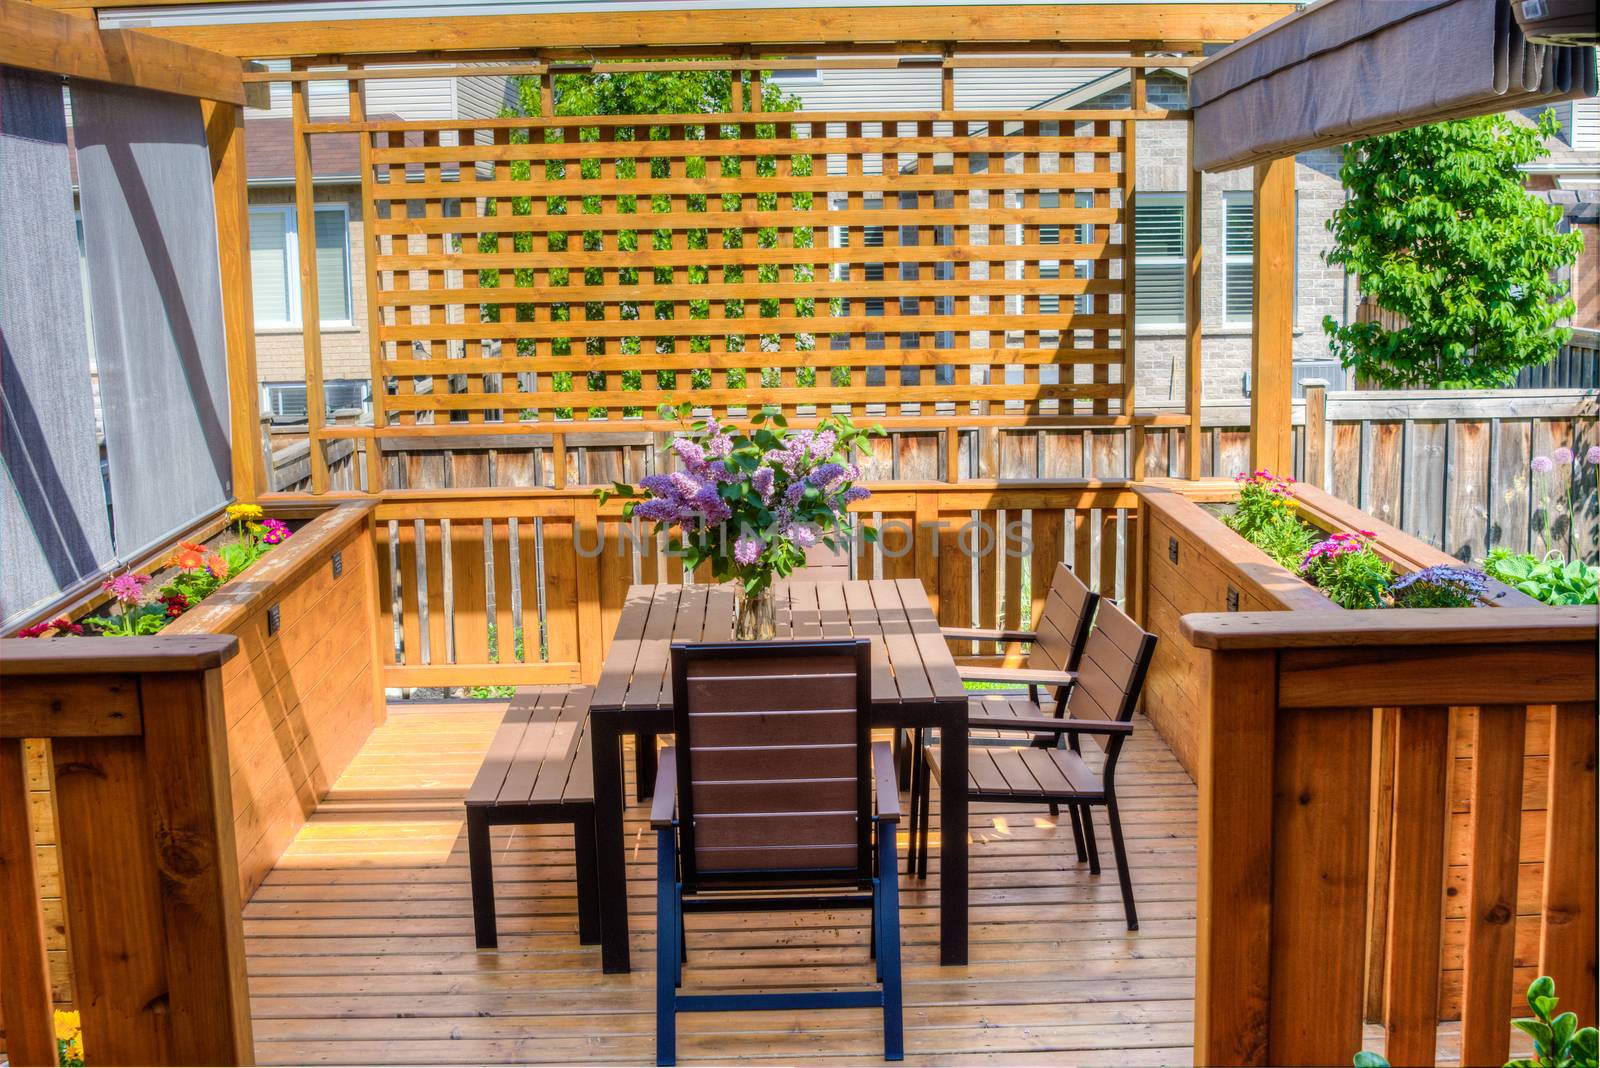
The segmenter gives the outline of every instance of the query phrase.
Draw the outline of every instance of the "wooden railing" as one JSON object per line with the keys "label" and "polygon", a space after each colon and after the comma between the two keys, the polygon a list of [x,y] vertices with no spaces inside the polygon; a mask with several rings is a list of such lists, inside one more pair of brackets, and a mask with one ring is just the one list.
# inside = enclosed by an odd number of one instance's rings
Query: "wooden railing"
{"label": "wooden railing", "polygon": [[[589,489],[387,493],[375,512],[386,685],[391,687],[500,685],[596,678],[628,586],[635,582],[684,582],[683,563],[649,534],[647,525],[623,519],[621,501],[599,504]],[[1055,561],[1078,563],[1097,588],[1112,596],[1133,588],[1137,498],[1115,484],[882,483],[858,507],[860,520],[881,529],[878,545],[857,544],[851,566],[858,577],[920,577],[934,599],[944,623],[1018,627],[1040,603]]]}
{"label": "wooden railing", "polygon": [[[1587,607],[1454,611],[1196,614],[1183,617],[1183,636],[1208,653],[1202,693],[1206,706],[1201,749],[1195,1062],[1199,1064],[1347,1064],[1363,1042],[1368,875],[1373,862],[1373,764],[1376,711],[1399,709],[1394,762],[1383,1018],[1388,1056],[1396,1065],[1432,1065],[1436,1055],[1442,974],[1460,967],[1462,1064],[1499,1064],[1508,1057],[1516,982],[1534,971],[1554,977],[1564,1008],[1590,1023],[1596,1017],[1596,612]],[[1545,741],[1528,724],[1549,718],[1546,805],[1542,823],[1523,820],[1524,793],[1541,785],[1525,776],[1525,752]],[[1462,961],[1440,960],[1448,924],[1464,928]],[[1525,930],[1518,922],[1519,875],[1539,904]],[[1452,835],[1452,796],[1461,796],[1469,815],[1462,834]],[[1523,839],[1543,842],[1537,865],[1519,864]]]}
{"label": "wooden railing", "polygon": [[56,1064],[49,963],[36,875],[36,846],[24,755],[24,743],[48,742],[46,774],[54,778],[56,857],[63,881],[71,965],[88,1064],[250,1064],[254,1055],[246,979],[222,698],[222,666],[239,648],[234,636],[0,640],[4,700],[0,704],[0,986],[8,1057],[14,1065]]}

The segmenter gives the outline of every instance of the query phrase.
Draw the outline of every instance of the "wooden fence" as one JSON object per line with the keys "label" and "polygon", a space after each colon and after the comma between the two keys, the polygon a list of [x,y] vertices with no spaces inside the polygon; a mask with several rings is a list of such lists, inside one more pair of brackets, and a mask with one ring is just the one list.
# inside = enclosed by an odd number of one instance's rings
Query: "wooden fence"
{"label": "wooden fence", "polygon": [[[1498,1064],[1506,1061],[1519,984],[1535,973],[1554,977],[1563,1005],[1586,1021],[1596,1019],[1596,620],[1593,608],[1189,615],[1182,621],[1183,636],[1209,653],[1203,674],[1195,1060],[1200,1064],[1346,1065],[1363,1044],[1368,876],[1373,860],[1375,714],[1380,709],[1398,709],[1388,850],[1390,890],[1386,936],[1385,1051],[1395,1065],[1435,1064],[1442,975],[1459,968],[1463,1064]],[[1524,780],[1525,752],[1548,744],[1547,782]],[[1460,929],[1461,958],[1449,961],[1442,951],[1450,924]],[[1519,892],[1536,900],[1532,925],[1517,924]],[[1542,791],[1545,812],[1524,818],[1524,797]],[[1521,863],[1523,841],[1539,844],[1536,864]],[[1471,757],[1468,782],[1452,781],[1462,756]],[[1450,832],[1461,807],[1470,813],[1458,836]]]}

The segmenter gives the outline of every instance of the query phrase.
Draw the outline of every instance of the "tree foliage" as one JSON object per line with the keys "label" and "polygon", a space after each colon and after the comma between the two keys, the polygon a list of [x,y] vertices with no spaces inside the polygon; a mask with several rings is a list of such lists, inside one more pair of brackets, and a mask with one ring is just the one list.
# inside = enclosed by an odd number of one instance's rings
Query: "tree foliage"
{"label": "tree foliage", "polygon": [[[640,73],[612,74],[557,74],[554,81],[555,111],[559,116],[727,113],[731,108],[734,72],[706,70],[650,71],[648,63],[640,62]],[[763,111],[790,111],[798,109],[799,99],[786,94],[769,79],[761,80]],[[523,114],[540,115],[539,83],[537,78],[520,78],[519,95]],[[750,87],[744,86],[744,106],[749,107]]]}
{"label": "tree foliage", "polygon": [[1358,276],[1360,291],[1402,318],[1397,329],[1375,322],[1341,324],[1331,316],[1323,321],[1332,349],[1345,365],[1386,388],[1455,386],[1496,387],[1510,383],[1521,368],[1549,361],[1571,334],[1556,324],[1575,310],[1565,285],[1554,273],[1574,262],[1583,245],[1580,233],[1559,233],[1560,209],[1529,196],[1518,168],[1545,155],[1543,140],[1560,128],[1548,111],[1532,129],[1501,115],[1455,120],[1380,136],[1346,146],[1341,176],[1349,197],[1328,223],[1335,242],[1326,259]]}

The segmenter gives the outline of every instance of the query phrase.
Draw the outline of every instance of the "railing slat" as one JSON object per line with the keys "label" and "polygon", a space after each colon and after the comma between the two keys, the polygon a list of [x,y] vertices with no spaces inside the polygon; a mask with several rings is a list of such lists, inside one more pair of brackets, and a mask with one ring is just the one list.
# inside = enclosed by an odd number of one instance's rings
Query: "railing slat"
{"label": "railing slat", "polygon": [[115,1041],[114,1063],[155,1065],[173,1063],[167,1018],[168,1000],[164,927],[141,738],[68,738],[52,743],[57,790],[59,848],[75,987],[88,1049],[96,1042]]}
{"label": "railing slat", "polygon": [[1507,1008],[1511,1005],[1523,775],[1527,709],[1518,705],[1482,705],[1478,711],[1474,733],[1470,826],[1471,847],[1462,1015],[1462,1064],[1502,1064],[1509,1055],[1510,1031]]}
{"label": "railing slat", "polygon": [[1451,763],[1448,708],[1441,705],[1398,709],[1393,784],[1390,891],[1388,897],[1384,1015],[1387,1025],[1387,1059],[1396,1066],[1430,1066],[1435,1064],[1448,809],[1448,784]]}
{"label": "railing slat", "polygon": [[1199,783],[1199,823],[1197,907],[1197,953],[1194,1060],[1197,1065],[1260,1065],[1268,1063],[1269,986],[1273,901],[1273,787],[1269,769],[1273,766],[1276,707],[1276,653],[1264,651],[1211,656],[1211,712],[1201,733],[1201,763],[1208,770]]}
{"label": "railing slat", "polygon": [[1270,1023],[1269,1063],[1280,1065],[1344,1064],[1360,1049],[1365,967],[1365,917],[1369,844],[1372,708],[1279,709],[1274,750]]}
{"label": "railing slat", "polygon": [[52,998],[44,926],[39,904],[23,741],[20,737],[0,737],[0,1005],[4,1009],[7,1056],[13,1065],[56,1065],[57,1051],[52,1015]]}
{"label": "railing slat", "polygon": [[1552,726],[1539,971],[1555,980],[1562,1010],[1576,1011],[1584,1024],[1600,1019],[1597,1003],[1597,888],[1596,824],[1597,724],[1594,704],[1567,703],[1555,707]]}

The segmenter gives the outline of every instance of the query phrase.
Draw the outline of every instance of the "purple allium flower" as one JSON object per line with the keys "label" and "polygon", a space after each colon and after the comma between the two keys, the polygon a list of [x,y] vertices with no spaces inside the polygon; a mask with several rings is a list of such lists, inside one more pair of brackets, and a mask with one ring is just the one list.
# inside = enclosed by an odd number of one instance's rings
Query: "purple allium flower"
{"label": "purple allium flower", "polygon": [[1435,565],[1403,576],[1395,581],[1390,588],[1394,592],[1402,591],[1416,584],[1448,584],[1460,586],[1475,595],[1482,594],[1487,589],[1485,573],[1475,569],[1441,565]]}
{"label": "purple allium flower", "polygon": [[1595,445],[1588,448],[1585,458],[1585,462],[1590,465],[1600,466],[1600,445]]}
{"label": "purple allium flower", "polygon": [[762,541],[756,536],[742,537],[736,541],[733,554],[737,563],[743,566],[753,565],[759,558],[764,548]]}
{"label": "purple allium flower", "polygon": [[145,587],[152,580],[150,575],[127,573],[113,578],[103,583],[103,589],[122,605],[131,605],[138,603]]}
{"label": "purple allium flower", "polygon": [[1552,454],[1552,459],[1556,465],[1570,465],[1574,458],[1574,454],[1571,449],[1563,446],[1554,450]]}
{"label": "purple allium flower", "polygon": [[752,486],[760,496],[764,503],[770,503],[774,490],[775,471],[771,468],[763,466],[759,468],[752,474],[751,479]]}
{"label": "purple allium flower", "polygon": [[1552,459],[1546,456],[1534,456],[1530,464],[1532,471],[1539,473],[1548,473],[1552,471],[1554,466]]}

